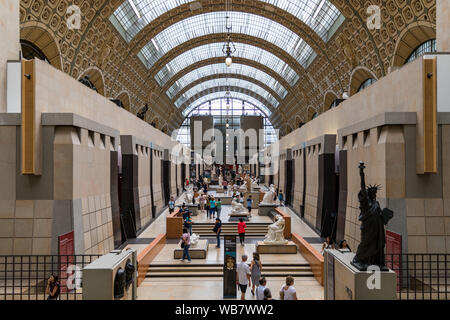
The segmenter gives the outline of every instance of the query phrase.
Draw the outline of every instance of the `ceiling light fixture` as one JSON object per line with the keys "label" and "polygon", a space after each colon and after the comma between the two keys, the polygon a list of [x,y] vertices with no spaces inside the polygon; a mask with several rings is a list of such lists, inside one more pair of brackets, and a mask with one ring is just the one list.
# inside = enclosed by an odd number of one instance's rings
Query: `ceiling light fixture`
{"label": "ceiling light fixture", "polygon": [[231,11],[231,0],[226,0],[226,4],[225,2],[227,14],[226,19],[226,24],[227,38],[222,50],[223,52],[226,56],[225,60],[225,64],[229,67],[231,66],[233,62],[232,55],[236,52],[236,48],[231,38],[232,26],[232,22],[228,23],[230,18],[227,11]]}

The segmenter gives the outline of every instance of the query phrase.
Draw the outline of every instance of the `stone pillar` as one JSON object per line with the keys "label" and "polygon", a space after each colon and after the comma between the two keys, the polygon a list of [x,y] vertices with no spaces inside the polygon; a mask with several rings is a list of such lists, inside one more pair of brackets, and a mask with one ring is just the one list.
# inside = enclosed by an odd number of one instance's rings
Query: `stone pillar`
{"label": "stone pillar", "polygon": [[450,1],[445,1],[439,0],[441,1],[436,1],[436,15],[437,21],[436,25],[437,39],[437,52],[450,52],[450,21],[448,18],[450,15]]}
{"label": "stone pillar", "polygon": [[6,64],[8,60],[19,60],[20,43],[19,41],[20,37],[19,18],[19,1],[15,0],[2,0],[0,3],[0,25],[2,44],[0,47],[0,113],[4,113],[7,109],[6,102]]}

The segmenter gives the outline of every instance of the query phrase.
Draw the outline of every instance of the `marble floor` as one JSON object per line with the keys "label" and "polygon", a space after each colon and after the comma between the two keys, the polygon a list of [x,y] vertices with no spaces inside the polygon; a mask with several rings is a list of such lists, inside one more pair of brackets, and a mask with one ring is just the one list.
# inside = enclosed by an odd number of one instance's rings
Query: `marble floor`
{"label": "marble floor", "polygon": [[[138,299],[162,299],[197,300],[222,300],[223,287],[221,278],[206,278],[154,278],[146,279],[138,289]],[[323,287],[313,278],[296,278],[295,286],[299,300],[323,300]],[[128,247],[136,249],[138,253],[146,247],[145,241],[139,243],[140,239],[144,240],[154,238],[165,232],[168,209],[166,209],[156,220],[139,235],[134,244],[129,244]],[[292,216],[291,225],[292,231],[305,238],[319,239],[318,235],[304,222],[287,207],[282,208]],[[178,260],[173,260],[173,250],[178,247],[177,243],[169,242],[156,257],[152,264],[183,264]],[[262,255],[262,263],[303,263],[307,262],[301,254],[295,255]],[[223,263],[223,248],[216,248],[215,243],[209,245],[206,259],[195,260],[195,263],[208,264]],[[269,278],[267,285],[272,291],[273,298],[279,298],[278,292],[284,282],[284,278]],[[237,249],[238,258],[244,253],[251,257],[255,249],[255,240],[250,240],[244,247],[238,244]],[[270,218],[257,215],[257,209],[253,209],[252,214],[252,220],[246,223],[262,223],[271,222]],[[193,217],[193,221],[199,223],[212,222],[212,219],[208,220],[205,213],[201,213],[199,216]],[[228,214],[232,206],[223,205],[221,217],[223,222],[227,222]],[[175,201],[178,206],[184,202],[182,196]],[[321,243],[311,243],[317,250],[321,249]],[[255,299],[248,290],[246,298],[250,300]]]}

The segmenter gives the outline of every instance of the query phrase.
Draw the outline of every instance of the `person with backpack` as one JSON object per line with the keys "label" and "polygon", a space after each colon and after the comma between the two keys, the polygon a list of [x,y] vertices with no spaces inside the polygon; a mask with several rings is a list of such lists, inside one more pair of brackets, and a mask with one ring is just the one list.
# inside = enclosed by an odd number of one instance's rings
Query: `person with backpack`
{"label": "person with backpack", "polygon": [[296,290],[294,286],[294,279],[292,276],[288,276],[286,279],[285,285],[282,286],[280,290],[280,299],[283,300],[297,300]]}
{"label": "person with backpack", "polygon": [[216,219],[216,221],[213,230],[214,233],[215,231],[217,242],[216,248],[220,248],[220,239],[222,223],[218,216]]}
{"label": "person with backpack", "polygon": [[282,205],[283,207],[284,195],[283,197],[283,192],[281,189],[278,195],[278,198],[281,206]]}
{"label": "person with backpack", "polygon": [[183,255],[180,261],[183,262],[185,261],[185,258],[187,258],[189,263],[191,262],[191,258],[189,253],[190,243],[190,234],[189,234],[187,229],[185,227],[183,230],[183,234],[181,240],[181,247],[183,250]]}

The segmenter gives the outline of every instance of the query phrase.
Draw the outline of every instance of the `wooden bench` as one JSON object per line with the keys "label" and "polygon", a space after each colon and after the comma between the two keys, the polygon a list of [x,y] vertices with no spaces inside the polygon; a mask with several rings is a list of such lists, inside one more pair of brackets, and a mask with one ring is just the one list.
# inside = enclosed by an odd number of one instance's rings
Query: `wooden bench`
{"label": "wooden bench", "polygon": [[175,208],[174,212],[167,216],[166,219],[166,238],[169,239],[178,239],[182,236],[183,226],[183,219],[179,208]]}

